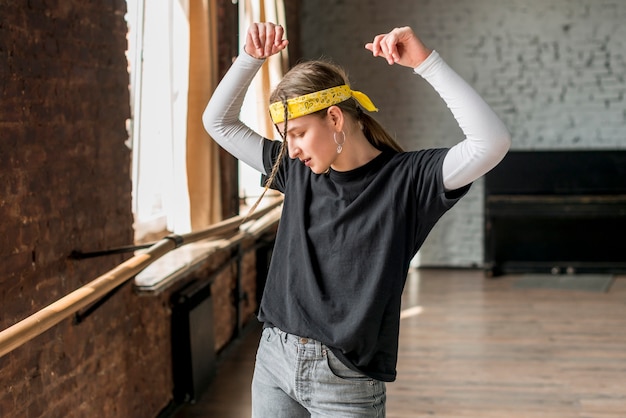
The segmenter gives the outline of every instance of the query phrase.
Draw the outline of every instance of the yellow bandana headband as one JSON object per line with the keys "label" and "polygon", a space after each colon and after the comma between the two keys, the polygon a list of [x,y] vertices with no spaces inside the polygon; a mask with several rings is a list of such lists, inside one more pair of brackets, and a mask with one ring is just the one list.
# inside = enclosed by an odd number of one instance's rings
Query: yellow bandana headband
{"label": "yellow bandana headband", "polygon": [[[343,85],[334,87],[287,100],[288,115],[288,119],[292,119],[313,113],[352,98],[356,99],[362,107],[371,112],[378,111],[368,96],[361,92],[351,90],[348,85]],[[283,102],[276,102],[271,104],[269,108],[271,117],[275,124],[283,122],[285,116]]]}

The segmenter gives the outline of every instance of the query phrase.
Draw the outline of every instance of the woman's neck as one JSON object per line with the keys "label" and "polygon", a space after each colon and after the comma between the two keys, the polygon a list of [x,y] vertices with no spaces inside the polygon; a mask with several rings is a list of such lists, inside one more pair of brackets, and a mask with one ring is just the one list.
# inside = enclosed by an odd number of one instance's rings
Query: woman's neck
{"label": "woman's neck", "polygon": [[346,140],[342,146],[342,151],[331,165],[332,169],[339,172],[344,172],[353,170],[367,164],[379,155],[380,155],[381,151],[373,146],[367,139],[360,129],[356,129],[350,133],[346,133]]}

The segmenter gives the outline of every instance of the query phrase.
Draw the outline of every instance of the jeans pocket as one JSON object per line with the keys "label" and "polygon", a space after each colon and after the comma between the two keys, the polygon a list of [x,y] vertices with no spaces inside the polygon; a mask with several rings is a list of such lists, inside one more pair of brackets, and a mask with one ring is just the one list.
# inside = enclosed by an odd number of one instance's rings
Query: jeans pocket
{"label": "jeans pocket", "polygon": [[263,342],[267,342],[271,343],[271,342],[275,341],[276,338],[279,338],[279,334],[276,328],[271,327],[267,327],[263,329],[261,336],[261,341]]}
{"label": "jeans pocket", "polygon": [[336,357],[334,353],[331,350],[327,349],[327,364],[330,371],[335,377],[345,380],[354,381],[369,381],[374,379],[369,377],[358,371],[356,371],[348,367]]}

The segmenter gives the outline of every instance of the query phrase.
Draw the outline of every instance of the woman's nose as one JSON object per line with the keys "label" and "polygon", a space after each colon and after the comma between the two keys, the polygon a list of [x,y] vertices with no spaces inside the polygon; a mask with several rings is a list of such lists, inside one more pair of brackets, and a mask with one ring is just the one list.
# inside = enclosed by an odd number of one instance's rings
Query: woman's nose
{"label": "woman's nose", "polygon": [[287,144],[289,156],[292,160],[293,159],[297,158],[301,151],[294,143],[294,141],[290,141],[289,139]]}

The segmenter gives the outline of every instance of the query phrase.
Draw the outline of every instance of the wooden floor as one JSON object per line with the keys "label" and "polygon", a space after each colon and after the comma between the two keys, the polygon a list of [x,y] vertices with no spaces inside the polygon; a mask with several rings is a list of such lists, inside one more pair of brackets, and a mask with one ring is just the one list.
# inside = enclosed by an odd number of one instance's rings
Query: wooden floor
{"label": "wooden floor", "polygon": [[[544,289],[521,289],[513,285],[519,276],[509,275],[496,279],[485,279],[481,271],[465,270],[419,270],[410,274],[403,298],[404,315],[401,322],[398,376],[396,382],[387,384],[387,417],[512,418],[626,418],[626,276],[617,276],[608,292],[598,292]],[[246,333],[220,361],[217,375],[211,387],[196,404],[187,405],[176,414],[176,418],[205,417],[250,417],[250,385],[259,329],[255,327]]]}

